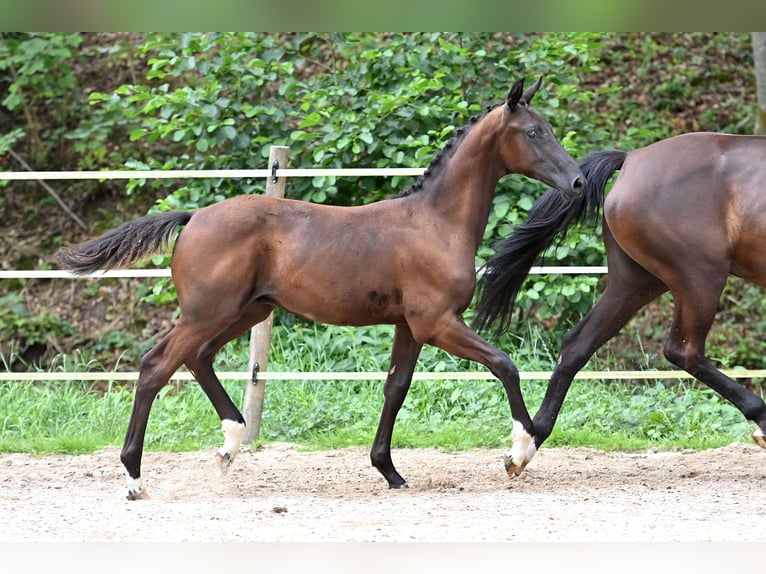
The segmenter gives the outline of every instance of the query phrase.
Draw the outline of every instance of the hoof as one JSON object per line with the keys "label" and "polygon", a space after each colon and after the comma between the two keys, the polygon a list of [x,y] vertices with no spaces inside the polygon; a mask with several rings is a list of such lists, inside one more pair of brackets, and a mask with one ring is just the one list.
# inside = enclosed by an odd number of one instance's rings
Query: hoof
{"label": "hoof", "polygon": [[405,489],[409,488],[409,485],[405,482],[401,484],[389,484],[389,489]]}
{"label": "hoof", "polygon": [[126,471],[127,487],[128,492],[127,496],[127,500],[144,500],[150,498],[145,487],[142,479],[140,476],[135,478],[131,477]]}
{"label": "hoof", "polygon": [[129,491],[128,495],[127,495],[126,499],[131,501],[140,500],[147,500],[150,498],[146,490],[142,490],[138,491]]}
{"label": "hoof", "polygon": [[222,454],[220,453],[216,453],[216,461],[220,469],[222,474],[227,474],[233,462],[234,458],[231,454],[227,453]]}
{"label": "hoof", "polygon": [[755,429],[757,430],[753,432],[752,437],[755,443],[762,448],[766,449],[766,439],[763,432],[759,429]]}
{"label": "hoof", "polygon": [[508,476],[512,478],[519,475],[523,470],[526,466],[528,461],[525,461],[519,464],[513,461],[512,457],[506,456],[504,458],[504,465]]}

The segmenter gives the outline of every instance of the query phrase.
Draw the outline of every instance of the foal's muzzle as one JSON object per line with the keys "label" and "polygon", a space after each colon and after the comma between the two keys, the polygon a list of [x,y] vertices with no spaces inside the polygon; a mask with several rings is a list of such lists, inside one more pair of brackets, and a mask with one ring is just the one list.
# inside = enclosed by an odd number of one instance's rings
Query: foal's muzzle
{"label": "foal's muzzle", "polygon": [[567,188],[560,187],[559,190],[564,198],[568,200],[572,200],[580,197],[584,192],[586,180],[584,175],[581,173],[575,177]]}

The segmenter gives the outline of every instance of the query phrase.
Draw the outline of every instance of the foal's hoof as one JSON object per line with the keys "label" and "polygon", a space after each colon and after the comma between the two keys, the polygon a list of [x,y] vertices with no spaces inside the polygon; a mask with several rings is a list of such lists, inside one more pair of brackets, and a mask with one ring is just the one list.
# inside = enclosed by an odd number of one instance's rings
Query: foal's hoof
{"label": "foal's hoof", "polygon": [[763,432],[759,429],[755,429],[757,430],[753,432],[752,437],[755,443],[762,448],[766,449],[766,439]]}
{"label": "foal's hoof", "polygon": [[137,491],[129,491],[126,499],[131,501],[140,500],[147,500],[150,498],[146,490],[141,490]]}
{"label": "foal's hoof", "polygon": [[409,486],[405,481],[404,483],[398,484],[394,484],[390,483],[389,485],[389,489],[405,489],[409,488]]}
{"label": "foal's hoof", "polygon": [[233,462],[234,458],[230,453],[220,454],[222,453],[216,453],[216,461],[222,473],[222,474],[226,474],[229,470]]}
{"label": "foal's hoof", "polygon": [[528,461],[526,460],[521,463],[516,463],[510,456],[504,456],[504,465],[508,476],[512,478],[519,475],[527,465]]}

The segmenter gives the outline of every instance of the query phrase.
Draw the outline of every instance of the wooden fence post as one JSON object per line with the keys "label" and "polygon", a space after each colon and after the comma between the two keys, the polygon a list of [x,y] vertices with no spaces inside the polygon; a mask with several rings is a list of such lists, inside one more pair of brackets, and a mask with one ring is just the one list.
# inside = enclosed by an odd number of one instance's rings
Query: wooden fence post
{"label": "wooden fence post", "polygon": [[[257,374],[267,370],[272,330],[272,313],[267,319],[256,325],[251,330],[248,372],[252,374],[252,379],[247,384],[244,395],[242,412],[247,426],[243,442],[248,443],[258,439],[263,406],[266,380],[257,380]],[[265,195],[273,197],[283,197],[285,188],[285,177],[276,178],[276,169],[286,168],[289,147],[283,146],[270,146],[269,166],[273,174],[267,178]]]}

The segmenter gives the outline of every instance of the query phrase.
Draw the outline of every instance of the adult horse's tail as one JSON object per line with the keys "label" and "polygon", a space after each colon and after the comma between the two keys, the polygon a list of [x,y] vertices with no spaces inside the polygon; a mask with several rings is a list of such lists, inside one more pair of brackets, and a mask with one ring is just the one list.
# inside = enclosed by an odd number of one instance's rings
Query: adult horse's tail
{"label": "adult horse's tail", "polygon": [[125,223],[97,238],[91,239],[78,244],[65,246],[59,249],[56,255],[61,265],[79,276],[97,271],[125,267],[137,261],[157,253],[168,246],[178,227],[186,224],[194,212],[174,211],[147,216]]}
{"label": "adult horse's tail", "polygon": [[565,199],[557,189],[550,189],[537,200],[523,223],[515,227],[514,232],[497,246],[496,252],[485,264],[477,288],[477,301],[473,326],[477,331],[488,330],[494,325],[494,335],[501,335],[510,325],[514,306],[518,293],[532,266],[542,252],[551,246],[557,238],[562,239],[574,223],[583,223],[593,227],[597,224],[604,200],[606,183],[612,174],[622,166],[627,153],[619,150],[608,150],[591,153],[581,160],[580,167],[586,178],[586,184],[582,195],[573,200]]}

